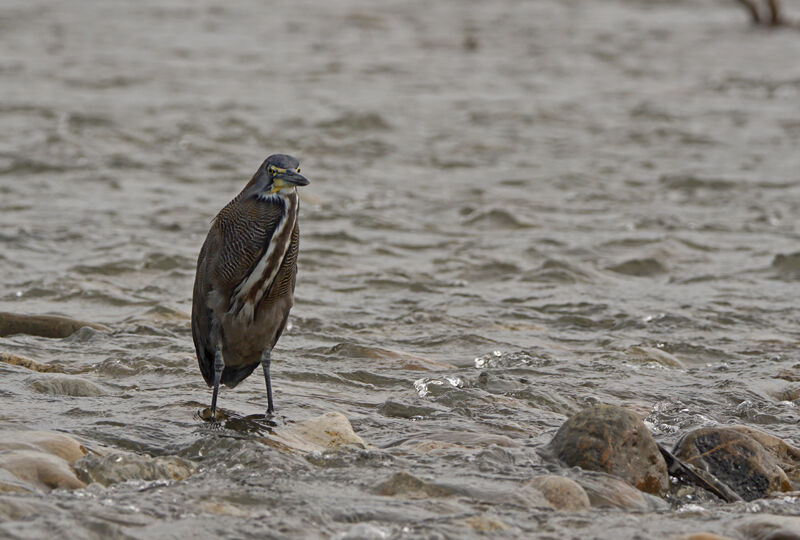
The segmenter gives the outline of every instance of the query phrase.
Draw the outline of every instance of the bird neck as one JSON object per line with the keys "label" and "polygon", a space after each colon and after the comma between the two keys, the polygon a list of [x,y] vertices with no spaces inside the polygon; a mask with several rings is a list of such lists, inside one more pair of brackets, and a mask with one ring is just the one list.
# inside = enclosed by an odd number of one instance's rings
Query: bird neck
{"label": "bird neck", "polygon": [[264,192],[258,193],[257,197],[259,200],[269,204],[274,204],[283,206],[284,209],[293,208],[296,204],[298,198],[296,188],[292,187],[293,188],[284,188],[274,193]]}

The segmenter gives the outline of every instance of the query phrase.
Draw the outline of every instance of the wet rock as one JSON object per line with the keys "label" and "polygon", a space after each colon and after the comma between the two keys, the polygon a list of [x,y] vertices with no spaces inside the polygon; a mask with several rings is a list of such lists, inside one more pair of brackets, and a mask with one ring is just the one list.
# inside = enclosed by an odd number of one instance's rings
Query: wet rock
{"label": "wet rock", "polygon": [[438,409],[420,405],[416,402],[405,402],[394,400],[388,400],[377,410],[383,415],[387,417],[406,418],[420,418],[430,416],[441,411]]}
{"label": "wet rock", "polygon": [[51,454],[64,460],[70,464],[84,456],[88,452],[77,440],[67,435],[53,432],[12,430],[0,430],[0,451],[11,450],[32,450]]}
{"label": "wet rock", "polygon": [[792,382],[800,382],[800,364],[795,364],[789,368],[783,369],[778,372],[776,376],[778,378]]}
{"label": "wet rock", "polygon": [[530,485],[523,485],[509,491],[494,492],[490,489],[481,488],[477,490],[472,488],[468,494],[473,498],[491,504],[509,504],[518,507],[543,510],[554,510],[554,507],[541,491]]}
{"label": "wet rock", "polygon": [[778,465],[792,482],[796,484],[792,489],[800,489],[800,449],[792,446],[783,440],[775,436],[748,426],[742,426],[736,425],[729,428],[745,434],[757,441],[776,461]]}
{"label": "wet rock", "polygon": [[29,388],[39,393],[46,394],[79,397],[94,397],[106,395],[106,393],[101,387],[90,381],[76,376],[63,374],[56,375],[46,375],[33,379],[28,385]]}
{"label": "wet rock", "polygon": [[[57,456],[43,452],[32,450],[8,450],[0,453],[0,468],[4,469],[23,482],[26,487],[30,487],[30,491],[49,491],[53,489],[78,489],[86,487],[85,483],[78,479],[67,461]],[[15,488],[7,491],[17,491]]]}
{"label": "wet rock", "polygon": [[0,362],[12,365],[16,365],[34,371],[46,373],[49,372],[64,372],[61,368],[57,366],[48,365],[25,357],[9,353],[0,352]]}
{"label": "wet rock", "polygon": [[494,517],[484,514],[485,515],[472,516],[463,520],[465,524],[472,528],[474,530],[481,533],[488,533],[509,530],[511,527],[502,521]]}
{"label": "wet rock", "polygon": [[88,327],[102,331],[111,331],[108,327],[102,325],[59,316],[43,315],[28,315],[0,312],[0,336],[4,336],[16,334],[25,334],[51,338],[62,338],[67,337],[83,327]]}
{"label": "wet rock", "polygon": [[786,280],[793,280],[800,279],[800,252],[797,252],[789,254],[779,254],[775,256],[772,262],[772,267],[780,277]]}
{"label": "wet rock", "polygon": [[490,472],[498,474],[511,474],[516,463],[516,457],[511,451],[495,445],[491,445],[477,453],[474,457],[474,461],[478,469],[482,472]]}
{"label": "wet rock", "polygon": [[800,540],[800,517],[771,515],[769,516],[745,519],[743,523],[739,524],[735,529],[749,540]]}
{"label": "wet rock", "polygon": [[642,421],[633,413],[620,407],[608,405],[597,405],[583,410],[570,418],[561,426],[548,447],[550,453],[568,465],[590,470],[606,472],[620,477],[642,491],[657,494],[665,492],[669,489],[667,466],[652,436]]}
{"label": "wet rock", "polygon": [[741,431],[727,427],[709,427],[696,430],[686,435],[677,443],[673,453],[680,459],[711,474],[724,483],[745,500],[750,501],[765,497],[775,491],[789,491],[793,488],[788,478],[776,461],[762,446],[756,439]]}
{"label": "wet rock", "polygon": [[668,367],[681,368],[685,366],[678,358],[671,354],[658,348],[641,346],[636,346],[629,348],[626,352],[626,357],[632,361],[645,363],[650,362],[659,364]]}
{"label": "wet rock", "polygon": [[463,446],[458,444],[435,440],[409,440],[394,448],[393,452],[411,453],[416,454],[437,455],[462,454],[465,450]]}
{"label": "wet rock", "polygon": [[800,384],[796,383],[787,385],[778,391],[770,392],[770,393],[774,398],[780,401],[794,401],[800,399]]}
{"label": "wet rock", "polygon": [[592,507],[610,507],[628,510],[647,511],[655,511],[666,510],[669,506],[664,500],[634,488],[619,478],[605,473],[585,471],[573,478],[584,490]]}
{"label": "wet rock", "polygon": [[374,488],[373,493],[382,496],[398,496],[411,499],[422,499],[430,497],[447,497],[455,494],[453,490],[447,487],[428,482],[406,472],[397,472]]}
{"label": "wet rock", "polygon": [[97,482],[105,486],[128,481],[143,481],[166,480],[180,481],[190,476],[195,471],[196,467],[193,463],[175,456],[153,458],[149,456],[126,453],[115,453],[102,456],[90,454],[75,462],[73,466],[79,478],[84,482],[88,483]]}
{"label": "wet rock", "polygon": [[367,445],[362,438],[355,433],[349,421],[341,412],[330,412],[320,416],[300,421],[277,431],[261,441],[288,451],[305,453],[312,452],[323,452],[347,447],[365,449]]}
{"label": "wet rock", "polygon": [[591,505],[587,494],[583,488],[575,481],[565,477],[554,475],[540,475],[532,478],[525,482],[524,485],[533,487],[542,493],[546,499],[556,510],[577,511],[588,509]]}

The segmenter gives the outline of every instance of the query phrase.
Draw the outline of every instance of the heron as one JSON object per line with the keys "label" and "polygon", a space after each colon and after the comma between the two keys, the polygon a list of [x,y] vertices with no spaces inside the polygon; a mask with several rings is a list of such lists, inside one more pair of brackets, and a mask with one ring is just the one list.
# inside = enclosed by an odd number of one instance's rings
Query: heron
{"label": "heron", "polygon": [[232,389],[252,373],[258,365],[262,366],[267,392],[268,416],[275,410],[270,375],[271,352],[286,326],[290,310],[293,305],[299,243],[299,200],[296,187],[309,185],[308,179],[301,175],[298,159],[284,154],[276,154],[267,157],[244,188],[215,217],[199,254],[193,292],[192,333],[200,370],[207,384],[213,387],[210,416],[214,421],[220,382]]}

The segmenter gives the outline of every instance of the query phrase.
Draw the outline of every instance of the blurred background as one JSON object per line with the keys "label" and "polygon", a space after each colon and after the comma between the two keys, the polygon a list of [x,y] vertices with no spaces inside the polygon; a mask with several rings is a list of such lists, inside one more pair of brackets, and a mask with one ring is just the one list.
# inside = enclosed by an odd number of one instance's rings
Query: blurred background
{"label": "blurred background", "polygon": [[[277,534],[313,537],[346,534],[352,523],[371,522],[382,535],[442,537],[466,534],[456,518],[477,510],[469,504],[435,506],[370,497],[369,488],[391,468],[509,489],[542,465],[535,451],[569,415],[596,401],[623,405],[643,414],[658,440],[671,444],[684,430],[715,423],[747,423],[798,443],[798,316],[800,169],[800,31],[752,26],[747,12],[735,0],[496,0],[284,2],[150,1],[49,2],[4,0],[0,16],[0,312],[64,315],[107,325],[111,333],[86,328],[64,340],[17,334],[0,338],[0,350],[36,359],[101,387],[103,396],[54,396],[32,383],[46,375],[3,364],[1,425],[67,432],[95,444],[197,460],[204,471],[183,483],[144,492],[125,485],[99,495],[40,495],[52,507],[48,516],[0,525],[8,537],[72,530],[81,535]],[[295,308],[272,359],[276,406],[285,423],[335,409],[344,413],[379,457],[322,466],[292,460],[237,433],[209,435],[195,414],[210,400],[194,358],[189,319],[196,258],[212,217],[241,189],[265,157],[273,152],[296,155],[312,184],[301,193],[301,246]],[[591,522],[607,535],[658,534],[729,519],[726,509],[706,509],[687,517],[665,512],[635,524],[625,512],[571,520],[500,504],[493,508],[514,536],[547,530],[567,538]],[[405,440],[437,439],[445,432],[502,435],[516,442],[499,453],[478,444],[446,458],[392,453]],[[264,413],[263,380],[253,376],[234,390],[222,389],[220,406],[240,416]],[[198,500],[222,498],[249,513],[220,515],[198,510]],[[120,525],[98,511],[109,504],[137,516]],[[787,17],[800,18],[800,3],[783,1]]]}

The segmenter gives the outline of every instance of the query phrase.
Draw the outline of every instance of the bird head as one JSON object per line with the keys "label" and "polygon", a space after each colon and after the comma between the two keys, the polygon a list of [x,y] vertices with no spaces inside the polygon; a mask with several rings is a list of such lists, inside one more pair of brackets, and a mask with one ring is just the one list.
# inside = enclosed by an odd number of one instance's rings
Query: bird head
{"label": "bird head", "polygon": [[264,188],[263,195],[271,195],[283,191],[287,192],[292,190],[299,186],[304,186],[309,184],[309,180],[300,174],[300,169],[298,160],[291,156],[283,154],[275,154],[270,156],[264,161],[256,174]]}

